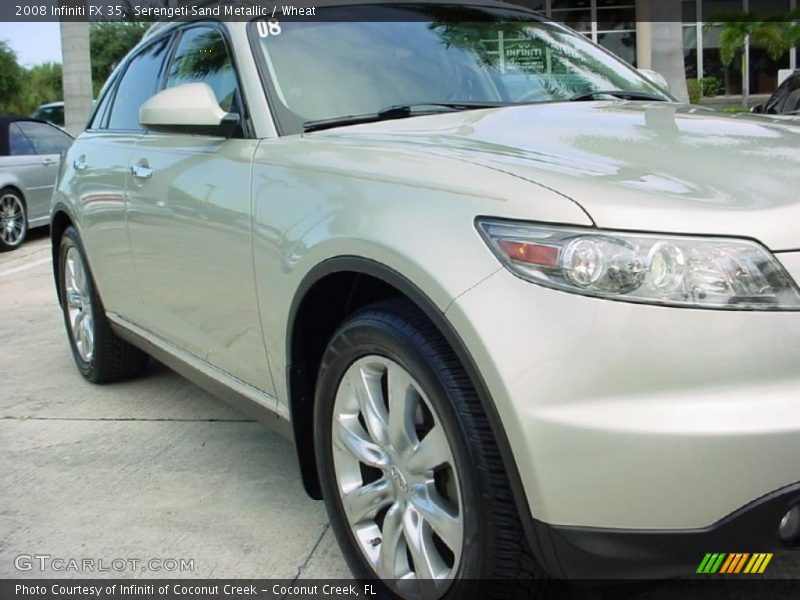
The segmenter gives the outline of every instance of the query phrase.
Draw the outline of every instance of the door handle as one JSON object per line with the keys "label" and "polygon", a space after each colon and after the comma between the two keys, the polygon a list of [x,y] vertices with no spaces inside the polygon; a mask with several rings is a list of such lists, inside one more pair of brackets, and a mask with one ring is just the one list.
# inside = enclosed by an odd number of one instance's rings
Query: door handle
{"label": "door handle", "polygon": [[79,157],[73,163],[73,168],[77,171],[83,171],[87,170],[89,166],[84,155]]}
{"label": "door handle", "polygon": [[56,164],[56,160],[50,158],[46,158],[42,160],[42,165],[45,166],[51,166],[55,164]]}
{"label": "door handle", "polygon": [[136,179],[143,180],[147,180],[151,178],[153,173],[153,169],[146,165],[138,164],[130,167],[130,171],[132,176]]}

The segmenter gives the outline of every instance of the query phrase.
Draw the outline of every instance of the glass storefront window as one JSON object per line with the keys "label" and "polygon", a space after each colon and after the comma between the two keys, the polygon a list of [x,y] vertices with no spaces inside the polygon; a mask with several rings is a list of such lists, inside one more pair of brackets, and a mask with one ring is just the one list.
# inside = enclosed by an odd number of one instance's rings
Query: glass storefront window
{"label": "glass storefront window", "polygon": [[625,31],[617,32],[613,31],[611,32],[598,32],[598,43],[630,64],[636,66],[637,59],[636,52],[636,35],[635,31]]}
{"label": "glass storefront window", "polygon": [[516,4],[541,13],[544,14],[546,10],[546,4],[545,0],[517,0],[512,4]]}
{"label": "glass storefront window", "polygon": [[714,77],[720,82],[722,91],[725,95],[739,95],[743,93],[743,84],[742,53],[738,54],[732,63],[727,67],[722,63],[720,54],[720,39],[723,27],[713,27],[704,29],[703,42],[703,78]]}
{"label": "glass storefront window", "polygon": [[596,12],[597,24],[597,42],[605,48],[636,67],[637,62],[636,47],[636,8],[634,0],[597,0]]}
{"label": "glass storefront window", "polygon": [[[778,83],[778,70],[790,68],[790,56],[788,52],[777,61],[771,58],[765,50],[755,47],[750,48],[750,93],[755,94],[771,94],[776,90]],[[754,4],[751,0],[750,9],[756,11],[765,21],[772,17],[784,15],[792,9],[790,0],[757,0]]]}

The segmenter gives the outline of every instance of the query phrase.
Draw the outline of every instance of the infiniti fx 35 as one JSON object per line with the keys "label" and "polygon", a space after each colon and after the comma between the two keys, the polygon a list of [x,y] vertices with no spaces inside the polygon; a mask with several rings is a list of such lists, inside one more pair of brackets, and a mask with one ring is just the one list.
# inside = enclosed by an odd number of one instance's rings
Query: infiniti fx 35
{"label": "infiniti fx 35", "polygon": [[800,128],[760,116],[737,118],[678,103],[664,90],[584,37],[526,10],[483,3],[358,4],[324,9],[317,20],[157,23],[116,70],[100,96],[90,125],[68,151],[51,210],[55,278],[74,360],[83,377],[98,384],[138,376],[150,355],[284,432],[294,440],[305,487],[313,498],[324,498],[341,549],[356,577],[371,578],[402,597],[489,597],[546,579],[651,578],[693,573],[707,552],[772,552],[798,545],[800,507]]}

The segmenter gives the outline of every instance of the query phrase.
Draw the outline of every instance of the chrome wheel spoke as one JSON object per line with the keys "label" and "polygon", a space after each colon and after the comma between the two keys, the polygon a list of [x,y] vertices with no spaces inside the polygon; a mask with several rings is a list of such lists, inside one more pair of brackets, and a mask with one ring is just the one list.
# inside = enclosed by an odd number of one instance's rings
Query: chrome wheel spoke
{"label": "chrome wheel spoke", "polygon": [[414,422],[418,399],[413,388],[413,381],[404,370],[396,366],[389,366],[387,370],[389,415],[388,420],[388,434],[390,442],[397,451],[403,453],[413,446],[416,441],[416,434]]}
{"label": "chrome wheel spoke", "polygon": [[411,505],[416,509],[423,520],[428,523],[445,544],[456,553],[460,549],[462,541],[462,524],[460,519],[457,515],[453,515],[439,500],[438,494],[434,490],[433,493],[415,493],[411,500]]}
{"label": "chrome wheel spoke", "polygon": [[77,290],[71,289],[70,290],[68,285],[67,294],[67,302],[69,307],[74,308],[82,308],[83,304],[81,294]]}
{"label": "chrome wheel spoke", "polygon": [[82,327],[84,344],[84,348],[88,356],[90,357],[93,350],[93,321],[91,315],[87,315],[89,316],[85,316],[82,322]]}
{"label": "chrome wheel spoke", "polygon": [[392,502],[391,485],[384,477],[369,484],[357,488],[342,497],[343,505],[346,513],[351,524],[361,523],[369,518],[373,518],[379,510]]}
{"label": "chrome wheel spoke", "polygon": [[353,417],[339,417],[334,420],[334,443],[340,448],[349,452],[359,461],[369,466],[379,468],[387,465],[389,461],[387,453],[368,438],[368,434],[364,431],[357,419]]}
{"label": "chrome wheel spoke", "polygon": [[425,532],[425,524],[418,511],[410,505],[405,511],[403,517],[403,525],[404,537],[413,561],[414,573],[420,585],[422,596],[426,598],[434,598],[438,596],[438,588],[436,580],[441,577],[442,564],[429,532]]}
{"label": "chrome wheel spoke", "polygon": [[384,445],[388,442],[388,428],[387,424],[388,416],[383,400],[380,377],[367,368],[363,367],[349,372],[349,381],[355,394],[368,431],[372,439],[379,444]]}
{"label": "chrome wheel spoke", "polygon": [[425,472],[452,461],[449,445],[443,429],[441,425],[437,425],[427,433],[409,458],[408,463],[409,469],[415,472]]}
{"label": "chrome wheel spoke", "polygon": [[78,311],[72,323],[72,328],[76,341],[83,342],[83,322],[85,318],[85,313],[82,311]]}
{"label": "chrome wheel spoke", "polygon": [[395,502],[386,514],[383,524],[379,558],[376,570],[381,578],[387,580],[396,579],[402,573],[408,571],[405,550],[405,542],[403,534],[403,519],[404,509]]}

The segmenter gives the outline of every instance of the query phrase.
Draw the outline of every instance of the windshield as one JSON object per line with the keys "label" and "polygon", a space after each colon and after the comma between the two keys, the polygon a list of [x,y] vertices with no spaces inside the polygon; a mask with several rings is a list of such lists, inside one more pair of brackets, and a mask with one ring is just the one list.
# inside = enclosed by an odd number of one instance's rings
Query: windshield
{"label": "windshield", "polygon": [[435,5],[349,7],[369,11],[369,21],[281,22],[279,35],[269,34],[269,28],[252,26],[261,52],[275,111],[283,134],[302,132],[304,123],[377,113],[391,106],[444,104],[457,102],[514,104],[563,101],[593,92],[620,90],[669,98],[633,69],[579,35],[559,25],[538,20],[535,14],[511,10]]}

